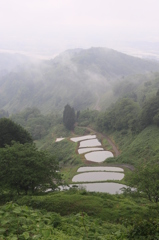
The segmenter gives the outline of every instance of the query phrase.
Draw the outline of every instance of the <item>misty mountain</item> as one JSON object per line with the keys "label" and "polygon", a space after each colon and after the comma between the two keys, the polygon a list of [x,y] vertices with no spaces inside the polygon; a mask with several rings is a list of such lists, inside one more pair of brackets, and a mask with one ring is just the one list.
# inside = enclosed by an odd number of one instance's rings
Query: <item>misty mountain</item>
{"label": "misty mountain", "polygon": [[[1,56],[1,72],[7,68],[7,72],[0,75],[0,108],[8,111],[11,113],[20,111],[27,107],[37,107],[44,113],[55,111],[63,111],[64,106],[68,103],[72,105],[77,110],[88,108],[100,110],[101,106],[104,109],[117,99],[115,90],[115,86],[128,77],[135,78],[135,74],[146,74],[150,72],[155,72],[159,70],[159,63],[154,62],[132,57],[127,55],[110,49],[100,48],[93,48],[85,50],[83,49],[68,50],[53,59],[48,61],[32,62],[28,59],[22,56],[19,67],[18,59],[14,62],[18,64],[14,67],[11,63],[11,60],[5,63],[5,56],[3,61]],[[16,56],[11,55],[11,59]]]}
{"label": "misty mountain", "polygon": [[12,71],[15,71],[22,67],[24,67],[24,65],[29,63],[29,58],[27,56],[20,54],[15,53],[15,54],[8,53],[4,52],[0,52],[0,76],[3,75],[4,75]]}

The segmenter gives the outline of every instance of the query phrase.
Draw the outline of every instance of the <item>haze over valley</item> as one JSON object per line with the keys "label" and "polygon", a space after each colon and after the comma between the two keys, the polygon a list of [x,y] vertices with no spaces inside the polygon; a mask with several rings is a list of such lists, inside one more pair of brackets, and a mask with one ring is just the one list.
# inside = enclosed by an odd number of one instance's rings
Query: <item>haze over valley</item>
{"label": "haze over valley", "polygon": [[155,240],[159,239],[159,109],[159,4],[159,0],[57,0],[0,0],[0,156],[0,239],[43,240],[85,240],[89,239],[112,240]]}
{"label": "haze over valley", "polygon": [[37,107],[44,113],[54,112],[52,111],[61,112],[67,102],[70,104],[77,110],[83,110],[87,108],[98,110],[104,110],[114,102],[117,100],[116,90],[119,85],[126,81],[135,84],[141,84],[149,78],[149,75],[153,75],[159,68],[159,63],[126,55],[111,49],[101,48],[91,48],[89,49],[74,49],[65,51],[53,59],[49,60],[35,60],[20,54],[0,53],[0,85],[1,89],[0,102],[0,107],[10,113],[15,113],[29,107]]}

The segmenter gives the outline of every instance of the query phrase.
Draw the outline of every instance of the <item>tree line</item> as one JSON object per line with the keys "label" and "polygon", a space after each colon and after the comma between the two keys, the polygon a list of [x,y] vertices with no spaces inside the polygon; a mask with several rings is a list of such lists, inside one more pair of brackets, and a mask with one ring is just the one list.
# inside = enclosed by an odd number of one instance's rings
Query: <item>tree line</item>
{"label": "tree line", "polygon": [[27,192],[43,191],[48,188],[55,189],[62,178],[58,172],[59,166],[55,158],[46,151],[39,151],[36,147],[30,134],[22,127],[11,120],[6,118],[1,118],[0,121],[0,172],[0,189],[3,193],[3,190],[12,192],[29,194]]}
{"label": "tree line", "polygon": [[156,95],[145,101],[142,107],[139,104],[139,103],[129,98],[125,98],[121,99],[118,101],[104,113],[100,113],[96,123],[98,128],[98,130],[103,131],[125,131],[129,130],[133,133],[137,133],[141,131],[145,128],[152,124],[159,126],[159,90]]}

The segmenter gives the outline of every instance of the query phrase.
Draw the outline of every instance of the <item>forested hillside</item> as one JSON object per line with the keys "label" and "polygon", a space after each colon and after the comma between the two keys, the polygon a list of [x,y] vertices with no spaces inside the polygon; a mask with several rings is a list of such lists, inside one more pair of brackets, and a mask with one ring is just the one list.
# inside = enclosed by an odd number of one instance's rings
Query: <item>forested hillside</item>
{"label": "forested hillside", "polygon": [[[12,55],[9,59],[8,55],[1,55],[1,61],[4,60],[1,65],[0,84],[1,89],[0,102],[0,108],[13,113],[20,111],[27,107],[37,107],[44,113],[48,113],[54,111],[61,112],[66,104],[67,103],[71,104],[76,110],[82,110],[89,108],[99,110],[104,110],[112,103],[116,101],[121,92],[118,90],[118,86],[124,85],[128,85],[128,92],[131,87],[130,82],[133,86],[145,81],[146,77],[149,81],[149,75],[141,76],[135,74],[147,74],[151,72],[156,72],[159,68],[159,64],[156,62],[149,61],[133,57],[127,55],[110,49],[100,48],[90,48],[92,49],[85,50],[81,49],[69,50],[61,54],[52,60],[46,61],[34,61],[22,56]],[[122,90],[125,91],[126,87]]]}

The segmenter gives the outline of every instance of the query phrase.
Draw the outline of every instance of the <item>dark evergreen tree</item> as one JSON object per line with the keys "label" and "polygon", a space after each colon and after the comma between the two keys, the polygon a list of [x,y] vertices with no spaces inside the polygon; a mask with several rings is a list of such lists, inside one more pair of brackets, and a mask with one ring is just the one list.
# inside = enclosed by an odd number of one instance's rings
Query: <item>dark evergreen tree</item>
{"label": "dark evergreen tree", "polygon": [[27,143],[32,143],[33,141],[31,136],[24,128],[19,125],[15,123],[11,120],[6,118],[1,118],[0,121],[0,148],[1,148],[5,147],[6,143],[7,145],[11,145],[11,142],[14,141],[19,142],[23,144],[29,142]]}
{"label": "dark evergreen tree", "polygon": [[73,108],[68,104],[67,104],[64,109],[63,114],[63,123],[67,129],[68,128],[69,130],[73,129],[75,121],[75,113],[74,108]]}

